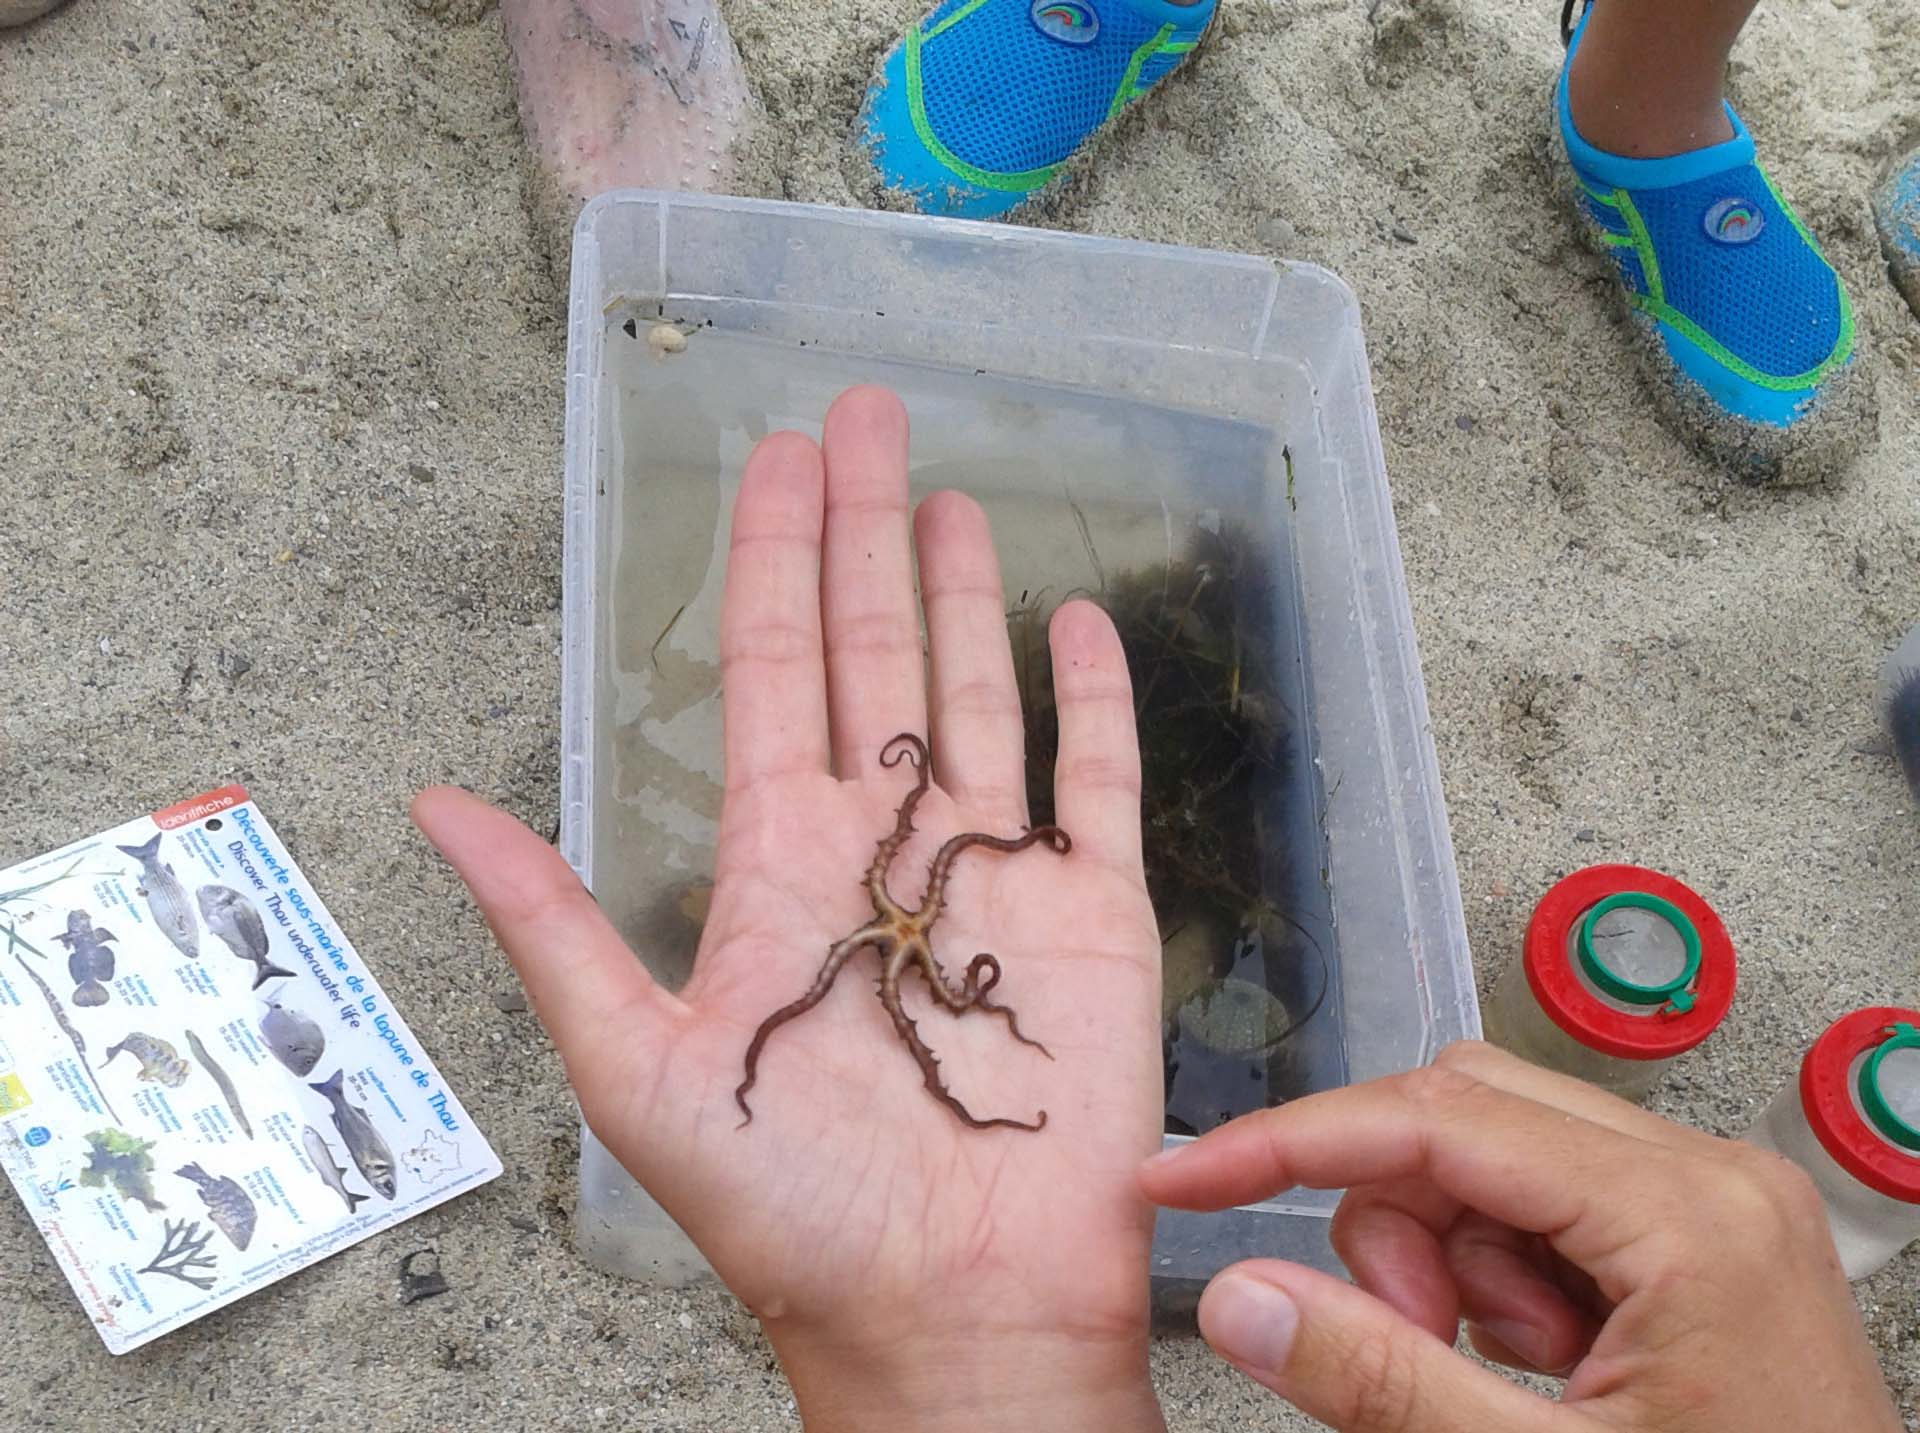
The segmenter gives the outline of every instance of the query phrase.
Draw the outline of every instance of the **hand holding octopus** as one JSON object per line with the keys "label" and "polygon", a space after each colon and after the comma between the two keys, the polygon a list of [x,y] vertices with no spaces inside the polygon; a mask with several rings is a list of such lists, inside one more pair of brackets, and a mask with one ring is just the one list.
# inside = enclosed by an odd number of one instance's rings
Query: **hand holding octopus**
{"label": "hand holding octopus", "polygon": [[1013,1009],[988,998],[1002,975],[997,959],[986,952],[974,957],[961,984],[950,984],[930,946],[931,929],[942,911],[954,859],[971,846],[1012,854],[1044,841],[1060,855],[1071,851],[1071,838],[1057,827],[1036,828],[1017,838],[999,838],[980,833],[961,833],[945,842],[933,859],[925,895],[918,910],[903,909],[890,894],[886,882],[894,859],[913,832],[912,814],[931,784],[930,755],[923,741],[905,732],[884,746],[879,763],[888,769],[908,760],[919,776],[898,811],[894,830],[881,841],[865,880],[875,919],[833,946],[808,993],[771,1014],[757,1029],[745,1055],[745,1077],[734,1096],[745,1117],[742,1128],[753,1119],[745,1097],[756,1081],[758,1058],[774,1029],[812,1009],[827,994],[844,962],[868,944],[878,948],[883,962],[879,990],[882,1005],[923,1072],[928,1090],[970,1128],[1008,1127],[1036,1132],[1045,1126],[1044,1110],[1032,1124],[1005,1118],[977,1119],[948,1090],[938,1072],[938,1063],[901,1004],[899,982],[910,964],[922,973],[933,996],[954,1015],[982,1009],[1004,1017],[1014,1039],[1052,1057],[1044,1045],[1021,1034]]}
{"label": "hand holding octopus", "polygon": [[[1063,605],[1051,628],[1060,730],[1055,803],[1062,829],[1027,830],[1024,741],[997,561],[983,512],[957,493],[933,494],[909,516],[906,415],[890,393],[860,388],[833,404],[820,443],[776,433],[754,451],[735,501],[720,629],[726,784],[710,913],[691,979],[677,994],[657,987],[556,853],[512,818],[448,788],[422,795],[415,819],[458,869],[520,972],[597,1135],[683,1226],[772,1337],[809,1427],[874,1428],[940,1428],[1154,1429],[1162,1426],[1146,1376],[1147,1256],[1152,1220],[1132,1171],[1160,1142],[1159,941],[1141,872],[1137,749],[1126,663],[1107,617],[1087,602]],[[880,951],[880,1001],[828,992],[842,966],[868,945]],[[982,1369],[1007,1392],[991,1417],[980,1408]],[[912,866],[929,873],[915,909],[898,873]],[[929,936],[938,919],[939,948],[971,954],[949,977]],[[923,1041],[913,1016],[923,1008],[941,1025]]]}

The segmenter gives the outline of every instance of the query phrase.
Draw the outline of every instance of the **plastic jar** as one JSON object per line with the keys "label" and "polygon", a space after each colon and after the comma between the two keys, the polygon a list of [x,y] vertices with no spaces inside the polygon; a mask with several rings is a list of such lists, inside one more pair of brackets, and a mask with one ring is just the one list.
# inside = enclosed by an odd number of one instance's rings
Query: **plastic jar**
{"label": "plastic jar", "polygon": [[1805,1054],[1798,1079],[1785,1085],[1744,1138],[1799,1165],[1814,1180],[1824,1202],[1832,1235],[1848,1279],[1861,1279],[1877,1271],[1910,1242],[1920,1238],[1920,1011],[1876,1006],[1854,1012],[1834,1023]]}
{"label": "plastic jar", "polygon": [[1682,883],[1657,871],[1627,865],[1603,865],[1578,870],[1555,885],[1538,904],[1528,925],[1521,958],[1512,962],[1497,983],[1485,1017],[1488,1039],[1537,1064],[1575,1076],[1629,1098],[1642,1098],[1652,1089],[1673,1059],[1703,1042],[1728,1013],[1736,982],[1736,958],[1724,926],[1706,901]]}

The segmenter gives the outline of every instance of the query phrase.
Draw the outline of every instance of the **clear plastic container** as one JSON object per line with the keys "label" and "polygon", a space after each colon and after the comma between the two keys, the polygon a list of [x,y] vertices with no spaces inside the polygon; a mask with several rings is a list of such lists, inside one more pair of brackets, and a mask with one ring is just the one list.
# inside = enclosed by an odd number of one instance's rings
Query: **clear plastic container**
{"label": "clear plastic container", "polygon": [[[1240,1026],[1266,1033],[1225,1053],[1311,1088],[1367,1079],[1425,1064],[1444,1043],[1479,1033],[1471,965],[1354,296],[1336,277],[1312,266],[1012,227],[714,197],[625,192],[590,203],[576,231],[569,354],[562,849],[660,980],[675,987],[686,978],[710,860],[720,776],[714,639],[727,503],[753,439],[778,426],[814,428],[833,394],[852,381],[884,381],[902,392],[913,420],[915,488],[959,487],[982,499],[994,521],[1009,593],[1096,585],[1095,548],[1106,572],[1164,558],[1175,536],[1230,514],[1253,530],[1287,597],[1275,636],[1294,703],[1310,885],[1325,972],[1299,1036],[1276,1058],[1260,996],[1239,986],[1173,1012],[1175,1038],[1221,1040]],[[1295,1191],[1249,1210],[1161,1215],[1154,1248],[1156,1287],[1166,1308],[1233,1259],[1263,1252],[1338,1268],[1325,1234],[1337,1193]],[[586,1131],[583,1137],[579,1247],[596,1265],[651,1279],[681,1281],[704,1272],[696,1251]],[[673,321],[685,344],[648,345],[650,330]]]}
{"label": "clear plastic container", "polygon": [[1855,1012],[1834,1023],[1804,1056],[1799,1077],[1782,1088],[1744,1139],[1797,1163],[1812,1178],[1825,1204],[1832,1236],[1848,1279],[1869,1277],[1920,1236],[1920,1011],[1879,1006]]}
{"label": "clear plastic container", "polygon": [[1722,924],[1706,902],[1687,886],[1659,872],[1633,866],[1607,865],[1579,870],[1555,885],[1535,908],[1520,959],[1512,961],[1497,982],[1486,1016],[1489,1039],[1531,1062],[1583,1079],[1633,1100],[1649,1094],[1675,1058],[1698,1045],[1717,1027],[1730,1006],[1737,975],[1736,954]]}

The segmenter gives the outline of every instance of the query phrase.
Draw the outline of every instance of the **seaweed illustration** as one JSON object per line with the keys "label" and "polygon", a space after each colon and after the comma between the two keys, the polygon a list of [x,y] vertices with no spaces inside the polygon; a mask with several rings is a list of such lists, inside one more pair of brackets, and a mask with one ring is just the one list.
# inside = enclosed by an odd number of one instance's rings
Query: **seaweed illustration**
{"label": "seaweed illustration", "polygon": [[117,1128],[90,1132],[86,1137],[91,1149],[87,1166],[80,1174],[79,1185],[91,1188],[112,1187],[122,1198],[137,1201],[150,1212],[162,1211],[165,1207],[156,1196],[151,1179],[154,1163],[150,1153],[154,1143],[127,1134]]}
{"label": "seaweed illustration", "polygon": [[25,972],[40,990],[55,1020],[74,1048],[78,1062],[105,1110],[116,1123],[121,1122],[105,1093],[86,1055],[86,1043],[69,1019],[50,987],[16,951],[15,958]]}
{"label": "seaweed illustration", "polygon": [[119,1123],[119,1116],[110,1103],[87,1058],[85,1041],[72,1024],[51,988],[19,953],[23,950],[44,962],[51,958],[22,936],[9,906],[21,901],[43,906],[47,903],[36,899],[39,893],[72,878],[79,870],[85,851],[92,849],[91,844],[78,852],[63,871],[33,884],[0,893],[0,934],[4,934],[8,950],[39,989],[57,1023],[75,1049],[78,1062],[108,1115]]}
{"label": "seaweed illustration", "polygon": [[217,1264],[215,1257],[204,1252],[213,1236],[212,1229],[200,1234],[198,1221],[167,1220],[161,1248],[150,1263],[137,1272],[163,1274],[189,1284],[203,1291],[211,1289],[216,1281],[213,1274],[198,1275],[188,1271],[195,1268],[213,1270]]}
{"label": "seaweed illustration", "polygon": [[[41,892],[70,879],[77,873],[81,862],[81,855],[77,855],[64,871],[28,886],[0,892],[0,912],[4,912],[7,907],[17,901],[27,901],[41,906],[47,903],[33,899]],[[9,935],[13,936],[13,922],[10,916],[5,917]]]}

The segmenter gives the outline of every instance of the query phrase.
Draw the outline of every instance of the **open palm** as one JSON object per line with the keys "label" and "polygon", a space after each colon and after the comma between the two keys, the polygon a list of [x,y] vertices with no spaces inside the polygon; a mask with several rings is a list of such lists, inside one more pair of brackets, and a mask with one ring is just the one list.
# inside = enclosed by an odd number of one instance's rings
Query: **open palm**
{"label": "open palm", "polygon": [[[867,871],[921,776],[908,735],[931,731],[933,774],[883,888],[905,913],[921,905],[935,850],[962,831],[1013,839],[1026,829],[1023,735],[996,560],[983,513],[954,493],[928,498],[913,521],[929,639],[923,656],[910,551],[906,416],[892,395],[870,388],[845,394],[828,414],[821,446],[789,433],[767,438],[750,459],[736,504],[722,621],[726,783],[713,904],[692,978],[676,998],[654,985],[555,852],[511,818],[451,789],[424,793],[415,816],[470,886],[554,1036],[592,1129],[690,1234],[724,1279],[770,1327],[884,1329],[909,1321],[925,1337],[931,1308],[969,1338],[987,1329],[1132,1341],[1143,1331],[1150,1214],[1134,1188],[1133,1169],[1156,1146],[1160,1108],[1158,940],[1140,869],[1137,750],[1124,657],[1107,617],[1087,603],[1064,606],[1051,627],[1060,729],[1056,808],[1072,846],[960,852],[929,940],[955,1006],[979,992],[1017,1013],[1018,1031],[991,1010],[942,1008],[914,963],[899,978],[906,1011],[940,1064],[921,1065],[875,993],[881,952],[857,949],[820,1003],[768,1033],[743,1121],[736,1097],[750,1040],[768,1016],[809,992],[831,948],[877,920]],[[977,1120],[1046,1121],[1040,1130],[970,1127],[935,1095],[937,1084]]]}

